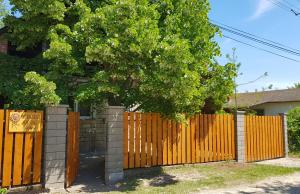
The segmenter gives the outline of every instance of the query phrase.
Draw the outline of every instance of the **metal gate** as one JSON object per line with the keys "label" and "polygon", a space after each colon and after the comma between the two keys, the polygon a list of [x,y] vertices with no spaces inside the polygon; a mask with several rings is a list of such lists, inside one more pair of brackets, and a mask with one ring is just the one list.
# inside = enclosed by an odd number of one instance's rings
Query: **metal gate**
{"label": "metal gate", "polygon": [[66,179],[66,187],[67,187],[71,186],[74,182],[78,174],[79,160],[79,136],[80,120],[80,116],[79,112],[69,112],[68,115],[68,121],[67,142],[67,158]]}

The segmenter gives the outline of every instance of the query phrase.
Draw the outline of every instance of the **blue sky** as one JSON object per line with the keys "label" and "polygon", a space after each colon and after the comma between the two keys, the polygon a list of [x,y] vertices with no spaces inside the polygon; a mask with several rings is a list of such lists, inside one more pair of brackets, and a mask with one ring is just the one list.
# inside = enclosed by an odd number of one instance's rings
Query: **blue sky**
{"label": "blue sky", "polygon": [[[296,17],[296,16],[274,5],[267,0],[210,0],[212,9],[210,13],[210,18],[217,21],[245,31],[283,44],[300,50],[300,16]],[[237,50],[238,61],[242,63],[240,71],[244,74],[237,79],[238,84],[250,81],[256,78],[266,72],[268,72],[269,76],[251,84],[238,87],[238,91],[253,91],[256,89],[261,90],[262,87],[266,87],[273,83],[273,89],[284,89],[296,82],[300,82],[300,63],[294,62],[247,46],[225,38],[217,38],[220,45],[223,56],[217,60],[221,63],[226,63],[225,54],[232,53],[232,49],[234,46]],[[286,0],[288,1],[296,6],[300,7],[300,1],[296,0]],[[238,39],[249,42],[250,41],[236,37]],[[297,59],[297,57],[284,54],[285,55]],[[224,32],[224,34],[231,34]],[[276,52],[276,50],[271,50]]]}

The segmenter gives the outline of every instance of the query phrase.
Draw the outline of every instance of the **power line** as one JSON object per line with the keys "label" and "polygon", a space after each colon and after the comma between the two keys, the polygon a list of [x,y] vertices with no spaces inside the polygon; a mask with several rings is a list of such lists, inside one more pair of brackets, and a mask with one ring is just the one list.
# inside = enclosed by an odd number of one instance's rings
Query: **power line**
{"label": "power line", "polygon": [[294,49],[290,49],[277,44],[256,38],[250,35],[248,35],[244,33],[239,32],[232,29],[226,28],[226,27],[215,24],[212,24],[218,27],[223,30],[233,34],[250,40],[273,48],[284,52],[298,56],[300,56],[300,52]]}
{"label": "power line", "polygon": [[[288,49],[294,50],[298,52],[300,52],[300,50],[290,47],[281,43],[277,42],[261,37],[257,35],[255,35],[251,33],[238,29],[228,25],[222,23],[217,21],[213,20],[210,19],[210,21],[214,22],[212,23],[216,23],[220,26],[221,25],[236,31],[246,34],[250,36],[256,37],[256,38],[264,40],[275,44],[279,45],[283,47],[290,48]],[[300,3],[300,0],[299,1]]]}
{"label": "power line", "polygon": [[296,16],[300,15],[299,9],[295,6],[286,0],[267,0],[271,3],[281,8],[286,11],[291,12]]}
{"label": "power line", "polygon": [[242,41],[236,39],[228,36],[227,35],[223,35],[223,37],[227,38],[240,43],[251,47],[262,51],[267,52],[274,55],[290,60],[295,62],[300,63],[300,61],[286,56],[270,51],[256,46],[252,45],[248,43],[246,43]]}

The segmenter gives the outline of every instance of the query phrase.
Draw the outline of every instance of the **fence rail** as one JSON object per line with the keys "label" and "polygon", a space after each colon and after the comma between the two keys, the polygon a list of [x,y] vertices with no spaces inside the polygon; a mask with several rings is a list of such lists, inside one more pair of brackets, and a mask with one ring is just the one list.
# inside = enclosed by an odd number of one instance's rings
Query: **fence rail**
{"label": "fence rail", "polygon": [[196,115],[189,119],[187,123],[179,123],[163,118],[157,113],[149,113],[125,112],[124,115],[124,169],[167,165],[194,163],[198,163],[218,161],[231,160],[235,159],[235,141],[234,118],[232,115]]}
{"label": "fence rail", "polygon": [[282,120],[282,116],[245,116],[245,126],[246,132],[245,136],[246,154],[246,158],[247,162],[264,160],[282,157],[284,157],[284,133]]}
{"label": "fence rail", "polygon": [[[18,111],[16,112],[37,113],[41,121],[40,125],[42,130],[35,132],[10,132],[9,127],[10,117],[9,117],[11,110],[0,110],[0,168],[1,186],[4,187],[26,185],[35,184],[41,182],[41,165],[42,153],[43,125],[43,111]],[[29,119],[22,122],[27,122],[29,123],[33,121]]]}

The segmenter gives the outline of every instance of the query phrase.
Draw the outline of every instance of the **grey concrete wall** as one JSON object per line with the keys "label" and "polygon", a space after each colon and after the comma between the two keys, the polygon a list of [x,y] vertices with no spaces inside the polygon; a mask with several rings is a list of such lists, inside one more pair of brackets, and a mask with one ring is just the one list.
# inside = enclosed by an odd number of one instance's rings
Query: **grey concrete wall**
{"label": "grey concrete wall", "polygon": [[246,162],[245,153],[245,126],[244,122],[245,118],[245,112],[243,111],[237,111],[235,115],[235,121],[236,139],[236,150],[237,162],[243,163]]}
{"label": "grey concrete wall", "polygon": [[103,115],[105,115],[105,120],[106,130],[106,142],[105,165],[105,180],[106,184],[110,184],[122,180],[124,176],[123,167],[123,119],[124,107],[116,106],[109,106],[103,111]]}
{"label": "grey concrete wall", "polygon": [[106,150],[106,139],[107,131],[106,133],[107,128],[106,121],[106,112],[107,108],[100,110],[97,111],[96,116],[96,143],[95,141],[96,150],[98,153],[105,154]]}
{"label": "grey concrete wall", "polygon": [[67,113],[68,105],[60,105],[58,106],[52,106],[46,107],[46,116],[44,136],[45,137],[44,146],[44,167],[43,171],[45,187],[46,188],[57,190],[58,189],[64,189],[65,181],[65,174],[66,152],[66,145],[67,123]]}
{"label": "grey concrete wall", "polygon": [[283,135],[284,133],[284,145],[285,157],[288,157],[289,150],[288,143],[288,130],[287,121],[287,117],[286,113],[281,113],[280,115],[282,118],[282,126],[284,131]]}
{"label": "grey concrete wall", "polygon": [[96,147],[95,143],[96,141],[96,120],[94,119],[81,119],[80,122],[80,153],[86,153],[95,151]]}

